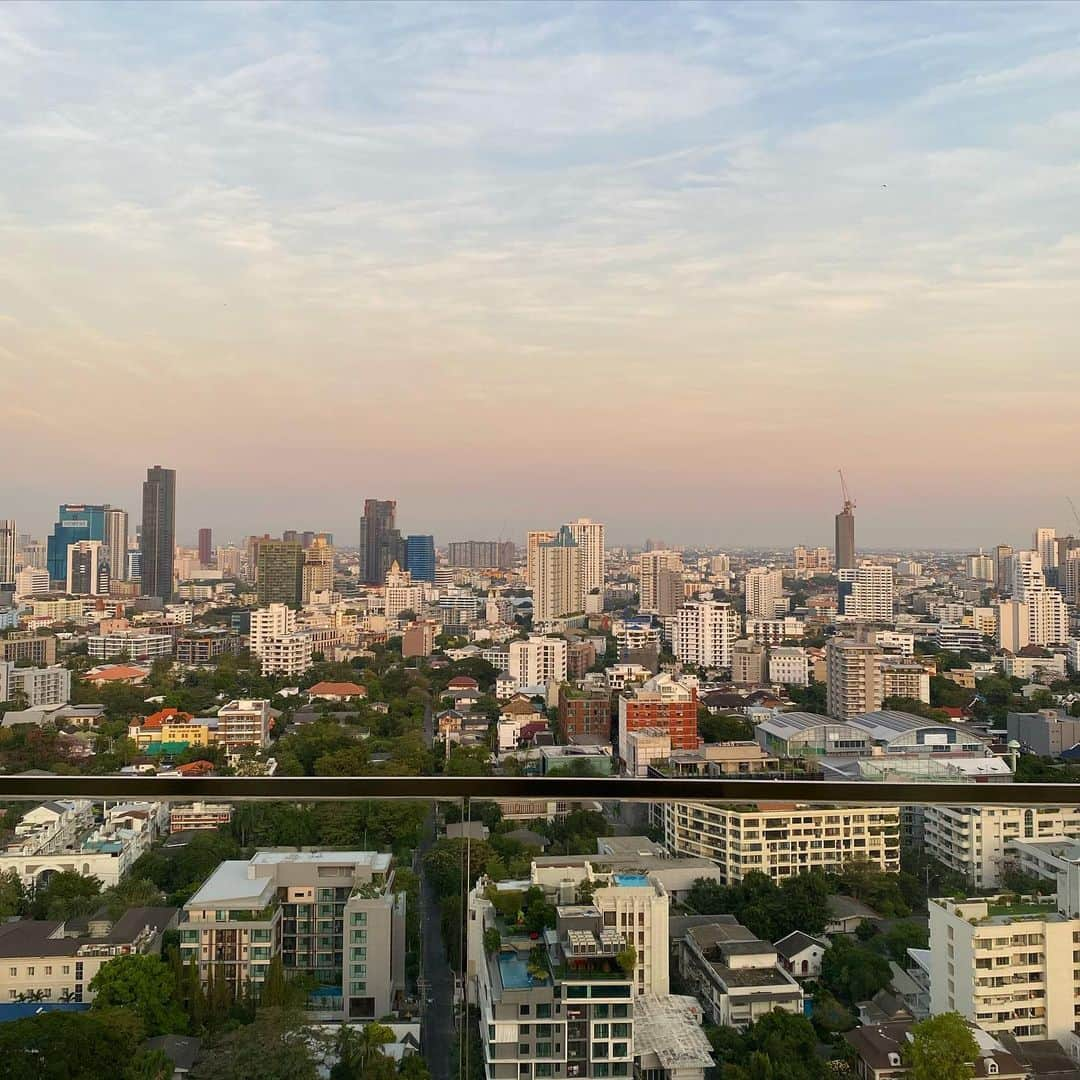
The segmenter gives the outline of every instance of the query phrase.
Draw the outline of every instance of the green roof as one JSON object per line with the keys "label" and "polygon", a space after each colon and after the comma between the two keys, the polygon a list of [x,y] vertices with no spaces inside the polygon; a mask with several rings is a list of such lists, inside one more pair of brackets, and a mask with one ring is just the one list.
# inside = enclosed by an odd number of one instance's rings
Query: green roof
{"label": "green roof", "polygon": [[189,743],[185,741],[176,741],[172,742],[155,742],[151,743],[145,748],[144,753],[151,756],[166,755],[174,755],[182,753],[188,748]]}

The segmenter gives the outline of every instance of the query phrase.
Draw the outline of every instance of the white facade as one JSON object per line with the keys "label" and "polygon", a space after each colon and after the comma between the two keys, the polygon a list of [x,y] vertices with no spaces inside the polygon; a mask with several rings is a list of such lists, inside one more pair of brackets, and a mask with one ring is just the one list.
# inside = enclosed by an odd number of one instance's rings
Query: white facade
{"label": "white facade", "polygon": [[846,807],[787,806],[783,808],[745,810],[716,804],[675,802],[656,805],[653,809],[664,829],[664,845],[675,855],[703,856],[716,861],[725,884],[739,883],[751,870],[764,873],[777,881],[809,870],[837,868],[857,858],[864,858],[885,872],[899,872],[900,806]]}
{"label": "white facade", "polygon": [[1052,568],[1057,566],[1056,530],[1052,527],[1040,527],[1035,530],[1034,537],[1034,549],[1039,554],[1043,568]]}
{"label": "white facade", "polygon": [[1019,807],[958,807],[926,806],[924,811],[925,827],[924,840],[927,852],[946,866],[964,875],[976,889],[999,887],[1008,845],[1014,841],[1037,840],[1063,836],[1080,836],[1080,807],[1043,807],[1027,809]]}
{"label": "white facade", "polygon": [[15,576],[16,595],[20,597],[43,594],[48,594],[51,584],[48,571],[31,567],[26,567]]}
{"label": "white facade", "polygon": [[889,621],[893,619],[895,611],[894,598],[894,579],[892,566],[865,564],[855,568],[851,593],[846,597],[844,613],[855,618],[873,621]]}
{"label": "white facade", "polygon": [[109,576],[112,581],[125,580],[127,569],[128,527],[128,513],[121,508],[107,507],[104,512],[105,538],[105,546],[109,569]]}
{"label": "white facade", "polygon": [[137,630],[120,630],[107,634],[92,634],[87,637],[88,656],[98,660],[109,660],[125,654],[132,660],[150,660],[172,656],[175,641],[171,635],[151,633]]}
{"label": "white facade", "polygon": [[785,639],[800,638],[805,635],[805,622],[793,616],[787,616],[781,619],[746,618],[745,623],[745,636],[766,645],[781,645]]}
{"label": "white facade", "polygon": [[223,706],[218,713],[218,723],[216,741],[230,752],[242,746],[266,747],[269,738],[271,711],[269,700],[261,699],[236,699]]}
{"label": "white facade", "polygon": [[730,668],[733,644],[739,635],[741,620],[739,615],[728,603],[708,600],[688,602],[677,609],[672,625],[672,642],[674,655],[684,662],[706,668]]}
{"label": "white facade", "polygon": [[265,644],[272,639],[296,632],[297,620],[296,612],[283,603],[274,603],[265,608],[258,609],[251,612],[249,648],[254,655],[261,656]]}
{"label": "white facade", "polygon": [[59,666],[40,668],[19,668],[11,661],[0,661],[0,701],[11,701],[20,692],[24,696],[27,708],[67,704],[71,695],[71,671]]}
{"label": "white facade", "polygon": [[602,523],[594,522],[587,518],[581,518],[566,524],[579,548],[578,564],[582,594],[586,595],[595,589],[603,593],[605,565],[605,527]]}
{"label": "white facade", "polygon": [[567,642],[560,638],[532,636],[526,641],[512,641],[509,646],[509,673],[518,686],[532,686],[545,685],[550,682],[565,682],[567,677]]}
{"label": "white facade", "polygon": [[776,616],[778,604],[783,604],[783,571],[779,569],[772,569],[765,567],[755,567],[748,571],[744,580],[745,604],[747,618],[772,619]]}
{"label": "white facade", "polygon": [[260,653],[262,676],[278,675],[290,677],[303,675],[313,664],[313,646],[311,634],[301,631],[263,640]]}
{"label": "white facade", "polygon": [[95,540],[80,540],[70,544],[67,551],[66,590],[71,595],[106,595],[109,591],[110,578],[107,553],[102,542]]}
{"label": "white facade", "polygon": [[388,618],[396,618],[404,611],[411,611],[415,614],[423,614],[425,599],[425,591],[422,584],[412,582],[411,572],[401,570],[395,561],[387,575],[384,592],[385,614]]}
{"label": "white facade", "polygon": [[775,684],[802,686],[809,686],[809,657],[804,649],[793,647],[774,647],[769,650],[769,682]]}

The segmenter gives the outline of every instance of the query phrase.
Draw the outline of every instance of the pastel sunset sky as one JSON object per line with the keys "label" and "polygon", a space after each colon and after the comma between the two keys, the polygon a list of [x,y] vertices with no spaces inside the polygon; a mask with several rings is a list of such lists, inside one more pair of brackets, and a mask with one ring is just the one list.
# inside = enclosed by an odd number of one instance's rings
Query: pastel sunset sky
{"label": "pastel sunset sky", "polygon": [[607,522],[611,543],[654,537],[724,546],[830,542],[842,465],[859,502],[859,544],[971,547],[1028,540],[1036,524],[1075,529],[1065,495],[1080,499],[1080,4],[505,4],[228,4],[0,5],[0,359],[5,445],[0,514],[43,536],[61,501],[112,501],[138,514],[138,489],[147,464],[177,468],[180,538],[210,524],[219,539],[292,527],[326,529],[354,544],[364,497],[397,498],[401,528],[446,540],[510,536],[582,515]]}

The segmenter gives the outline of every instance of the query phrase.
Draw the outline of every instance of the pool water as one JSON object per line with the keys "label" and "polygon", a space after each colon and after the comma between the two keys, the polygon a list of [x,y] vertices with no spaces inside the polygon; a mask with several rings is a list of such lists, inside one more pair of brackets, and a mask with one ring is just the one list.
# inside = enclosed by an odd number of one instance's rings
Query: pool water
{"label": "pool water", "polygon": [[503,986],[507,989],[529,989],[532,985],[532,979],[528,972],[526,960],[516,954],[501,953],[498,958],[500,974]]}
{"label": "pool water", "polygon": [[615,884],[622,887],[646,887],[648,884],[648,879],[644,874],[622,873],[617,873],[613,875]]}

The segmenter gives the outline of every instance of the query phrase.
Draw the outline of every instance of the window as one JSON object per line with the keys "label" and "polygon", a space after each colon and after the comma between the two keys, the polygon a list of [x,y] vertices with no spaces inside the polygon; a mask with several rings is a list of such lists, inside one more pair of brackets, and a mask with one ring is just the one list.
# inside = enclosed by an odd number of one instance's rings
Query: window
{"label": "window", "polygon": [[612,1056],[617,1057],[628,1057],[628,1044],[625,1042],[617,1042],[612,1045]]}
{"label": "window", "polygon": [[527,1044],[519,1044],[519,1056],[523,1057],[528,1056],[529,1052],[529,1048]]}
{"label": "window", "polygon": [[70,975],[70,965],[63,965],[62,970],[62,974],[66,975]]}
{"label": "window", "polygon": [[626,1018],[628,1015],[628,1006],[624,1004],[617,1004],[612,1006],[613,1016],[617,1018]]}
{"label": "window", "polygon": [[367,921],[367,912],[360,911],[360,912],[351,912],[351,926],[357,926],[366,925]]}
{"label": "window", "polygon": [[29,966],[27,969],[27,975],[31,977],[35,975],[35,967]]}
{"label": "window", "polygon": [[545,1003],[543,1004],[538,1004],[536,1008],[536,1017],[542,1019],[551,1017],[551,1005]]}
{"label": "window", "polygon": [[519,1016],[530,1016],[530,1006],[527,1004],[521,1004],[519,1007]]}
{"label": "window", "polygon": [[537,1042],[536,1047],[536,1057],[547,1058],[552,1057],[552,1043],[549,1041],[545,1042]]}
{"label": "window", "polygon": [[52,976],[53,972],[52,966],[46,966],[44,969],[44,974],[47,976]]}
{"label": "window", "polygon": [[19,992],[13,989],[9,991],[9,998],[13,1000],[17,998]]}
{"label": "window", "polygon": [[594,1024],[594,1038],[601,1039],[607,1039],[609,1036],[609,1025],[605,1023],[603,1024]]}
{"label": "window", "polygon": [[350,992],[353,994],[361,994],[366,992],[366,982],[360,981],[353,981],[350,985]]}
{"label": "window", "polygon": [[9,977],[16,977],[18,972],[17,967],[9,967]]}

